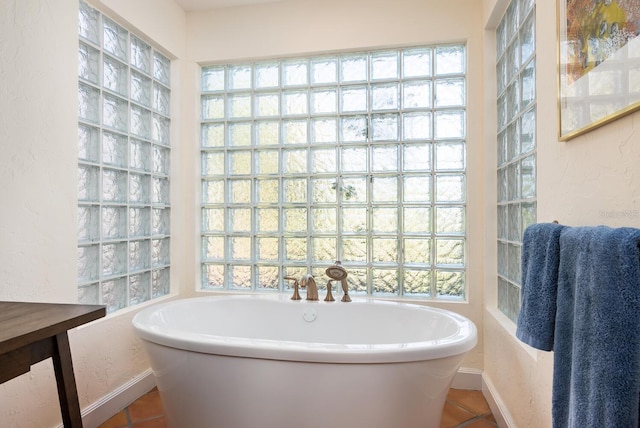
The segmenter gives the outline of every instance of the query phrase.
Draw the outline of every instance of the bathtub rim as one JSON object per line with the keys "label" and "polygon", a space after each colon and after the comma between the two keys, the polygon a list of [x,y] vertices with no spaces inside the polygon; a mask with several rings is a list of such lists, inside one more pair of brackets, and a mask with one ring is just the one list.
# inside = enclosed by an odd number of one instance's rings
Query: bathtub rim
{"label": "bathtub rim", "polygon": [[[353,298],[353,303],[331,302],[291,302],[288,295],[279,294],[223,295],[185,298],[159,303],[144,309],[133,318],[132,323],[136,333],[142,340],[177,349],[194,352],[235,357],[267,359],[300,362],[339,363],[394,363],[431,360],[465,354],[477,345],[478,333],[475,324],[466,317],[449,310],[412,303],[382,300],[370,298]],[[340,305],[361,304],[407,306],[413,309],[427,311],[445,316],[454,321],[458,327],[456,332],[446,337],[430,340],[405,343],[367,344],[337,344],[310,342],[300,342],[266,339],[253,339],[238,337],[215,335],[207,335],[186,332],[182,329],[160,329],[149,326],[149,319],[159,309],[178,304],[186,304],[190,301],[217,300],[241,299],[276,300],[302,305]]]}

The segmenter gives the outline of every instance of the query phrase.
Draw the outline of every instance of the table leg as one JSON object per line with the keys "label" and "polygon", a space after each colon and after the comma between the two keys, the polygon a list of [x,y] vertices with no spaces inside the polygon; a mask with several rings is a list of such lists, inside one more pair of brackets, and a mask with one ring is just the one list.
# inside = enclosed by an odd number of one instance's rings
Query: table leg
{"label": "table leg", "polygon": [[66,331],[55,336],[56,353],[52,356],[55,373],[59,399],[64,428],[82,428],[82,421],[75,380],[69,343],[67,332]]}

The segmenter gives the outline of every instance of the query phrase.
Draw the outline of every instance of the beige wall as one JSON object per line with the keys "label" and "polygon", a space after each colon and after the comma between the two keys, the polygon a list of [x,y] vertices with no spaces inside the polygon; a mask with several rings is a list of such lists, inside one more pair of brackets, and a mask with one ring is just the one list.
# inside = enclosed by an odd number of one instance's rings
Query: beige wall
{"label": "beige wall", "polygon": [[[565,143],[559,142],[557,136],[557,118],[556,1],[537,1],[537,32],[537,148],[538,222],[547,222],[555,220],[568,225],[599,225],[640,227],[640,125],[640,113],[633,114]],[[486,260],[486,310],[484,320],[485,347],[484,376],[495,389],[518,427],[551,427],[551,388],[553,372],[553,354],[533,350],[514,339],[514,325],[495,310],[496,265],[494,260]],[[495,59],[492,30],[505,9],[504,1],[484,0],[485,22],[488,29],[485,47],[485,68],[488,82],[492,85],[496,74],[492,69]],[[495,159],[487,161],[487,229],[494,229],[495,217]],[[485,143],[488,153],[495,153],[495,119],[485,122]],[[492,109],[495,117],[495,90],[488,90],[485,94],[486,109]],[[486,254],[495,254],[495,230],[491,230],[486,246]]]}
{"label": "beige wall", "polygon": [[[77,302],[77,136],[78,0],[0,0],[0,148],[0,300],[64,302]],[[70,340],[81,407],[85,408],[147,370],[150,364],[131,328],[131,318],[137,312],[137,308],[123,311],[70,332]],[[0,425],[15,427],[54,427],[61,423],[52,364],[47,360],[34,366],[31,372],[0,385]],[[164,51],[174,57],[184,57],[185,14],[170,0],[105,0],[105,4],[149,37],[161,43]],[[181,252],[172,248],[173,276],[180,276]],[[180,183],[178,179],[173,217],[180,218]],[[180,93],[180,66],[178,60],[173,81],[174,93]],[[177,143],[172,155],[180,160],[180,149]],[[174,130],[173,141],[180,142],[179,130]],[[179,232],[181,227],[179,220],[175,226]],[[175,112],[180,103],[172,105]]]}
{"label": "beige wall", "polygon": [[[470,37],[475,38],[479,37],[480,15],[480,5],[470,1],[456,0],[444,2],[417,0],[325,0],[321,1],[307,0],[286,1],[188,14],[188,56],[196,62],[224,62],[239,59],[288,56],[303,54],[389,46],[401,46],[440,42],[463,41]],[[464,10],[464,15],[458,12]]]}

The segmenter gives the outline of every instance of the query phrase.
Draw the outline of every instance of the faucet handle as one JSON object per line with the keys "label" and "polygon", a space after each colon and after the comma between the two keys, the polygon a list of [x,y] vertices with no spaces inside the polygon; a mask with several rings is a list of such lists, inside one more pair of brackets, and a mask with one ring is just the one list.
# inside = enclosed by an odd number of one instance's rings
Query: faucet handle
{"label": "faucet handle", "polygon": [[293,277],[289,276],[285,276],[284,279],[286,280],[290,280],[294,281],[294,293],[292,297],[291,296],[291,300],[300,300],[302,299],[299,293],[299,283],[297,279]]}
{"label": "faucet handle", "polygon": [[332,280],[329,280],[327,284],[327,293],[325,299],[323,300],[327,302],[331,302],[335,301],[335,300],[332,294]]}

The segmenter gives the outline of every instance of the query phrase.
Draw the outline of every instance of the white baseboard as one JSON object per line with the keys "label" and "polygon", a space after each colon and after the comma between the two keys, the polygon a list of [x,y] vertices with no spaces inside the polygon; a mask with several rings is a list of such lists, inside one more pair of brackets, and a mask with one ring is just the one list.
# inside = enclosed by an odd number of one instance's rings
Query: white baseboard
{"label": "white baseboard", "polygon": [[[85,408],[81,411],[84,428],[95,428],[122,410],[137,399],[155,387],[155,379],[150,368],[147,370]],[[62,424],[57,427],[62,428]]]}
{"label": "white baseboard", "polygon": [[478,369],[469,368],[461,367],[458,371],[454,377],[451,387],[456,389],[473,390],[482,390],[482,370]]}
{"label": "white baseboard", "polygon": [[495,418],[497,423],[500,428],[517,428],[517,427],[510,413],[499,395],[490,379],[485,376],[482,376],[482,392]]}

